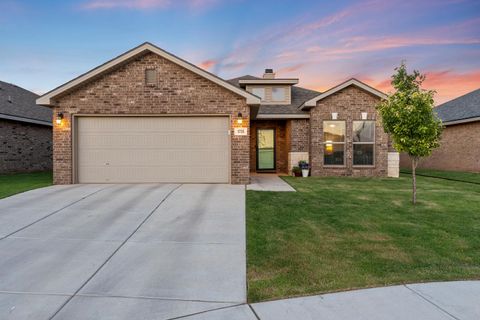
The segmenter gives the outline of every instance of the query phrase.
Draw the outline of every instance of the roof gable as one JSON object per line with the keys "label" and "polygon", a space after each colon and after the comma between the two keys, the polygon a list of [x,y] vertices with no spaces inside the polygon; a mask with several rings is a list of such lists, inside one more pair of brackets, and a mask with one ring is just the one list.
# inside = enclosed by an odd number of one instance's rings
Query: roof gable
{"label": "roof gable", "polygon": [[316,106],[317,102],[327,97],[348,87],[353,85],[378,97],[382,99],[386,99],[387,95],[380,91],[354,78],[346,81],[334,87],[315,97],[305,102],[301,107],[301,109],[311,108]]}
{"label": "roof gable", "polygon": [[54,103],[55,97],[73,90],[86,82],[96,78],[108,72],[114,68],[143,54],[149,52],[156,54],[192,72],[226,89],[235,93],[240,96],[245,97],[247,104],[254,105],[260,104],[260,99],[254,95],[247,92],[216,76],[180,58],[167,52],[160,48],[150,43],[147,42],[135,48],[134,48],[111,60],[91,70],[68,82],[46,93],[36,100],[36,103],[42,105],[50,106]]}

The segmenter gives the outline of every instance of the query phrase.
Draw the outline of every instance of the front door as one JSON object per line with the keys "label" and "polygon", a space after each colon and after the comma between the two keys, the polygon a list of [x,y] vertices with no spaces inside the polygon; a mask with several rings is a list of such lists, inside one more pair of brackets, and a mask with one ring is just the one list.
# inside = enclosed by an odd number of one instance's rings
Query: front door
{"label": "front door", "polygon": [[275,129],[257,129],[257,170],[275,170]]}

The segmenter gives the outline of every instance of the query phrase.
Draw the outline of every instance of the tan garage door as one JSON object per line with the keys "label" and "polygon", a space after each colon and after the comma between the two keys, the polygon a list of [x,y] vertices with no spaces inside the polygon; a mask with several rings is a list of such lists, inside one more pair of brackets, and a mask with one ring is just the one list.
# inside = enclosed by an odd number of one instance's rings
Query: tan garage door
{"label": "tan garage door", "polygon": [[230,175],[230,138],[228,134],[229,124],[228,117],[78,117],[76,124],[76,163],[77,183],[148,183],[152,182],[179,183],[228,183]]}

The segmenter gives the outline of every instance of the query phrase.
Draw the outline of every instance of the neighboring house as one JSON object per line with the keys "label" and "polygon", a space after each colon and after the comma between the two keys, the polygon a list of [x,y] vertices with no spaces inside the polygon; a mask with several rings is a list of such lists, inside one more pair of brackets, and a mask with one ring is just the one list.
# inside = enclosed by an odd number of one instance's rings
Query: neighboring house
{"label": "neighboring house", "polygon": [[[299,160],[310,160],[313,175],[387,176],[389,172],[389,140],[379,122],[375,106],[385,95],[353,78],[323,93],[297,87],[298,79],[276,79],[272,70],[267,70],[263,78],[247,76],[226,81],[149,43],[145,43],[45,94],[37,100],[38,104],[52,107],[60,123],[54,125],[54,182],[58,184],[116,182],[226,183],[247,184],[252,171],[288,173]],[[390,175],[398,175],[398,162],[392,157]]]}
{"label": "neighboring house", "polygon": [[[434,110],[443,123],[445,127],[442,133],[440,147],[434,150],[431,156],[420,161],[418,167],[431,169],[444,170],[476,172],[480,172],[480,88],[474,91],[437,106]],[[408,155],[402,153],[401,158],[401,166],[409,168],[412,166]]]}
{"label": "neighboring house", "polygon": [[0,81],[0,173],[32,172],[37,171],[44,171],[52,169],[52,109],[36,105],[35,100],[39,97],[36,94],[12,84]]}

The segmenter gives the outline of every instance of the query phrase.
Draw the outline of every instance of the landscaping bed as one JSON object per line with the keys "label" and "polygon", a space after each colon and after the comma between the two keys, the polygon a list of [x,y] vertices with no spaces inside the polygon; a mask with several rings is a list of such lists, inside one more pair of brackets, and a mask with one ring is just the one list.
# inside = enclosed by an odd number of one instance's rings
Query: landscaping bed
{"label": "landscaping bed", "polygon": [[403,173],[399,179],[330,177],[326,178],[302,178],[284,177],[298,192],[293,193],[247,191],[247,245],[249,302],[367,287],[426,281],[470,279],[480,279],[480,185],[418,176],[418,205],[411,205],[411,177]]}

